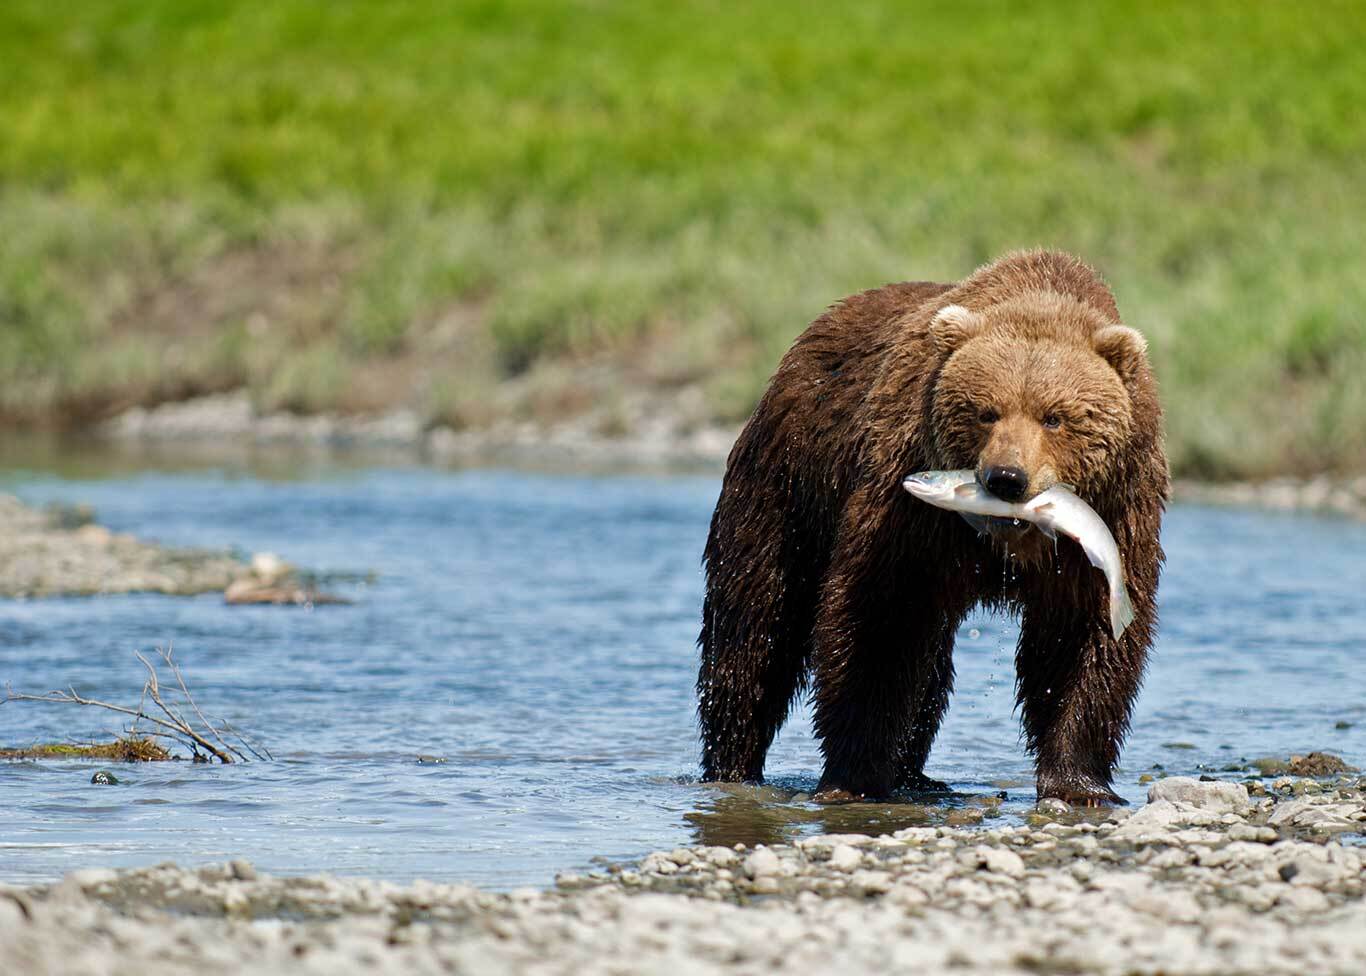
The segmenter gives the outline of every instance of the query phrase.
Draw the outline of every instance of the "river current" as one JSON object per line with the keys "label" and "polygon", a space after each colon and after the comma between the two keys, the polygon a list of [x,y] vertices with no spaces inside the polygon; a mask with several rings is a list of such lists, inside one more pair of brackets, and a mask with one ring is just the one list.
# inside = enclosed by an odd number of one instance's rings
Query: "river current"
{"label": "river current", "polygon": [[[261,739],[275,759],[229,766],[168,763],[105,767],[77,761],[0,762],[0,882],[34,882],[77,868],[250,858],[260,870],[472,882],[496,888],[549,883],[555,874],[690,843],[773,842],[825,830],[870,831],[932,821],[974,798],[1006,792],[1000,815],[1019,818],[1034,802],[1032,776],[1012,707],[1014,622],[982,613],[966,621],[956,645],[957,691],[927,769],[962,794],[935,809],[901,803],[822,809],[800,797],[815,785],[820,763],[805,707],[795,712],[768,758],[772,789],[722,788],[698,784],[693,688],[702,585],[700,554],[720,482],[713,476],[573,475],[471,470],[322,468],[289,479],[209,471],[60,476],[41,470],[11,470],[0,485],[32,503],[89,502],[105,526],[171,544],[272,552],[309,569],[347,574],[335,587],[351,606],[227,607],[219,596],[180,598],[148,595],[0,602],[0,680],[29,693],[64,687],[132,704],[143,674],[133,653],[171,645],[201,706]],[[1359,765],[1366,759],[1366,525],[1326,517],[1175,506],[1166,521],[1160,633],[1115,786],[1122,795],[1139,802],[1144,773],[1242,775],[1227,770],[1245,760],[1326,748]],[[121,727],[116,715],[64,706],[12,703],[0,707],[0,745],[107,737]],[[118,786],[91,785],[97,768],[113,769]]]}

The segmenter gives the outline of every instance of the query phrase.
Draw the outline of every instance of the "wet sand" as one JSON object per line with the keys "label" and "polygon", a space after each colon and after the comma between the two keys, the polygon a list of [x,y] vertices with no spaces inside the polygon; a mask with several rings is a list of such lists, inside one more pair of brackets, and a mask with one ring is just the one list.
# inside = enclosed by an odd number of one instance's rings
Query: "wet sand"
{"label": "wet sand", "polygon": [[1156,782],[1145,807],[1086,813],[1047,801],[1027,824],[1007,827],[912,827],[885,836],[825,835],[773,847],[695,847],[651,854],[638,863],[582,876],[561,876],[555,889],[488,893],[467,886],[418,883],[406,887],[364,879],[267,877],[242,861],[193,869],[169,865],[129,871],[82,870],[51,886],[0,890],[0,956],[15,973],[363,973],[758,973],[799,967],[804,971],[1018,973],[1341,973],[1366,971],[1366,845],[1366,780],[1342,775],[1330,781],[1286,778],[1253,785],[1174,778]]}

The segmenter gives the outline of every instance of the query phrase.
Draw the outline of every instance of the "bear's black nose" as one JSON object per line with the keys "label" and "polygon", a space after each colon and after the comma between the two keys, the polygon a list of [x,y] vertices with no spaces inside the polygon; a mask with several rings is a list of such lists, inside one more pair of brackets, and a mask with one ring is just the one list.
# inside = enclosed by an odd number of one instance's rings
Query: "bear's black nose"
{"label": "bear's black nose", "polygon": [[990,493],[1007,502],[1016,502],[1023,498],[1029,484],[1028,474],[1019,468],[1000,466],[989,466],[985,472],[985,487]]}

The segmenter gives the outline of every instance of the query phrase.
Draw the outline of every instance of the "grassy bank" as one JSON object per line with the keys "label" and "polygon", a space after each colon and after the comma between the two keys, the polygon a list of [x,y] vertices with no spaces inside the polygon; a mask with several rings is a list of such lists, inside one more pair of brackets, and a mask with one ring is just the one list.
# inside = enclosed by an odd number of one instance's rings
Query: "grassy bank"
{"label": "grassy bank", "polygon": [[86,759],[109,760],[121,762],[167,761],[173,758],[168,751],[152,739],[144,737],[127,736],[118,738],[111,742],[77,745],[64,743],[35,745],[21,748],[0,748],[0,760]]}
{"label": "grassy bank", "polygon": [[[1003,250],[1040,243],[1079,251],[1108,274],[1128,321],[1149,334],[1168,408],[1171,455],[1185,475],[1254,475],[1288,467],[1366,467],[1366,277],[1359,269],[1366,229],[1366,71],[1361,70],[1366,9],[1354,4],[1000,4],[637,3],[214,3],[114,0],[68,12],[30,0],[0,6],[0,412],[12,423],[78,422],[126,405],[245,385],[268,407],[362,410],[407,403],[435,421],[475,426],[507,413],[552,417],[636,388],[702,384],[715,417],[742,417],[789,340],[834,297],[892,279],[959,276]],[[595,363],[590,385],[573,366]]]}

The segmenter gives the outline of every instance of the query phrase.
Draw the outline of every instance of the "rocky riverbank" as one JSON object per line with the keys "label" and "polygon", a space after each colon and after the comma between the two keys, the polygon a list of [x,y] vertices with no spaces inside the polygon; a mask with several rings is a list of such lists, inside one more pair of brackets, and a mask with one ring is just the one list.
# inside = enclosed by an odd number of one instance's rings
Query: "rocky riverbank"
{"label": "rocky riverbank", "polygon": [[[399,410],[375,416],[315,415],[257,411],[246,393],[229,393],[128,411],[97,427],[95,435],[125,447],[242,450],[275,446],[294,446],[326,451],[390,452],[438,464],[499,464],[623,468],[648,467],[695,467],[720,470],[739,429],[704,422],[700,391],[690,387],[669,396],[640,394],[551,423],[506,419],[480,429],[456,430],[446,426],[427,427],[413,411]],[[1366,477],[1316,475],[1235,482],[1176,481],[1173,496],[1180,501],[1281,510],[1312,510],[1366,519]]]}
{"label": "rocky riverbank", "polygon": [[773,847],[698,847],[651,854],[636,865],[562,878],[554,889],[493,894],[465,886],[418,883],[408,886],[359,879],[267,877],[242,861],[192,870],[171,865],[121,872],[88,869],[54,886],[0,890],[0,958],[23,973],[330,973],[756,973],[799,968],[804,971],[1018,973],[1342,973],[1366,971],[1366,846],[1366,781],[1346,776],[1327,781],[1285,778],[1245,785],[1174,778],[1154,783],[1147,806],[1086,815],[1049,801],[1023,825],[909,828],[886,836],[830,835]]}
{"label": "rocky riverbank", "polygon": [[23,598],[102,595],[145,592],[183,596],[220,592],[232,603],[290,603],[335,602],[335,598],[319,593],[311,583],[298,579],[295,569],[271,554],[260,553],[248,560],[229,552],[202,549],[169,547],[113,531],[94,522],[92,512],[81,508],[35,509],[14,497],[0,493],[0,597]]}
{"label": "rocky riverbank", "polygon": [[438,464],[493,463],[603,467],[720,467],[737,432],[701,421],[700,389],[687,389],[666,398],[642,393],[615,400],[610,406],[582,412],[550,424],[508,418],[479,429],[456,430],[448,426],[427,427],[415,412],[403,409],[372,416],[329,414],[306,415],[258,411],[245,393],[231,393],[166,404],[150,409],[134,408],[98,427],[96,435],[123,445],[160,447],[212,444],[221,449],[294,445],[315,449],[402,453]]}
{"label": "rocky riverbank", "polygon": [[1253,482],[1234,482],[1216,483],[1181,480],[1174,485],[1174,496],[1181,501],[1237,507],[1248,507],[1282,511],[1306,510],[1366,519],[1366,476],[1357,477],[1318,475],[1304,478],[1282,477]]}

